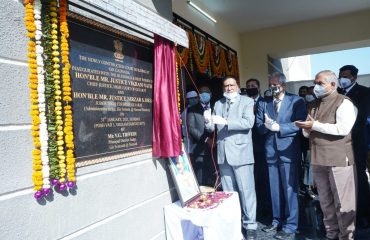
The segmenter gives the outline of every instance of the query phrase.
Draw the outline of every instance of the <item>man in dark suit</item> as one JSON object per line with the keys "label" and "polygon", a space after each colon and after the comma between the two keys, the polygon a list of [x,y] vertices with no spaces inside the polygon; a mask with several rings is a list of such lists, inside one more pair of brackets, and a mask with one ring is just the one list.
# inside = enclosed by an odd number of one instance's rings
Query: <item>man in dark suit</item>
{"label": "man in dark suit", "polygon": [[[271,216],[271,202],[268,171],[267,163],[265,155],[265,150],[264,146],[265,140],[265,136],[259,133],[255,122],[252,130],[253,152],[255,161],[254,168],[254,173],[256,189],[257,205],[257,215],[266,216]],[[246,85],[246,94],[254,100],[254,114],[257,115],[257,106],[263,102],[264,102],[264,98],[260,96],[260,83],[258,79],[252,78],[247,80]]]}
{"label": "man in dark suit", "polygon": [[307,116],[307,111],[304,100],[300,97],[286,92],[286,78],[284,74],[280,73],[273,73],[269,80],[269,85],[273,95],[273,99],[267,100],[263,104],[259,104],[257,113],[256,122],[258,129],[261,134],[266,134],[265,151],[267,160],[270,184],[270,190],[272,202],[273,218],[272,224],[262,229],[264,232],[274,232],[279,231],[273,236],[277,239],[283,239],[285,240],[294,239],[298,224],[298,214],[299,210],[298,203],[298,164],[301,159],[300,140],[299,135],[300,129],[293,123],[298,120],[304,121]]}
{"label": "man in dark suit", "polygon": [[205,128],[204,111],[211,111],[211,107],[210,103],[211,97],[211,92],[209,88],[204,86],[199,89],[200,102],[193,106],[188,109],[188,116],[187,120],[189,136],[193,144],[193,151],[191,157],[194,170],[199,184],[203,186],[214,186],[216,180],[214,175],[215,169],[211,155],[213,138],[212,137],[212,132],[207,131]]}
{"label": "man in dark suit", "polygon": [[356,226],[360,228],[369,227],[370,225],[370,210],[369,206],[370,200],[370,187],[368,182],[368,178],[366,174],[367,146],[366,125],[369,112],[370,102],[370,93],[369,88],[360,85],[356,82],[357,78],[358,70],[354,65],[346,65],[339,69],[339,82],[340,88],[338,88],[338,92],[350,98],[358,110],[357,118],[352,130],[352,134],[353,148],[355,156],[355,162],[357,173],[358,194],[357,201],[357,217]]}

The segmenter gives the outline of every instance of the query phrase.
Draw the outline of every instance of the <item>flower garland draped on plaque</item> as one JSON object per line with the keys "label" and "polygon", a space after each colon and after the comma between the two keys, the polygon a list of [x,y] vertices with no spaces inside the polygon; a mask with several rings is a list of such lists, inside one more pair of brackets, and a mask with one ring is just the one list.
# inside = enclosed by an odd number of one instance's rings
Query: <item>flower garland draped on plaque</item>
{"label": "flower garland draped on plaque", "polygon": [[75,165],[72,122],[72,100],[70,76],[69,50],[68,39],[69,35],[67,21],[67,4],[66,0],[46,0],[42,1],[38,0],[25,0],[24,3],[26,12],[25,23],[29,40],[28,45],[29,83],[31,102],[32,134],[34,145],[34,150],[32,151],[33,161],[33,172],[32,177],[35,192],[34,196],[37,200],[48,195],[51,191],[53,186],[60,191],[75,187]]}
{"label": "flower garland draped on plaque", "polygon": [[[177,62],[180,62],[179,58],[181,58],[182,65],[186,65],[189,66],[191,71],[196,70],[203,74],[207,74],[210,78],[214,77],[221,78],[230,75],[235,76],[238,80],[239,76],[238,62],[236,53],[231,50],[227,50],[224,46],[212,41],[201,34],[187,30],[188,35],[189,39],[189,49],[178,46],[177,49],[179,53],[177,57]],[[183,25],[177,24],[181,27]]]}

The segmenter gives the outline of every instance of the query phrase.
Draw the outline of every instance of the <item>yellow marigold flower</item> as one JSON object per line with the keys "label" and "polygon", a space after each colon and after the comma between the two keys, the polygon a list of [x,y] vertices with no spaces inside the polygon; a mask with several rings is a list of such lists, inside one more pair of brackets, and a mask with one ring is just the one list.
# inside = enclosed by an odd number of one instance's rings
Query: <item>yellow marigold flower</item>
{"label": "yellow marigold flower", "polygon": [[55,93],[55,95],[59,95],[57,96],[61,95],[62,92],[60,90],[56,90]]}
{"label": "yellow marigold flower", "polygon": [[61,116],[57,116],[56,119],[58,120],[62,120],[62,117]]}
{"label": "yellow marigold flower", "polygon": [[[56,111],[61,111],[62,109],[62,107],[60,106],[58,106],[56,107],[55,108]],[[56,102],[59,103],[61,102]]]}
{"label": "yellow marigold flower", "polygon": [[59,155],[63,155],[64,153],[64,151],[57,151],[58,156]]}
{"label": "yellow marigold flower", "polygon": [[63,91],[67,91],[66,92],[68,91],[69,93],[72,89],[69,87],[63,87]]}
{"label": "yellow marigold flower", "polygon": [[73,135],[67,135],[65,136],[66,142],[68,140],[69,141],[73,141],[74,138]]}
{"label": "yellow marigold flower", "polygon": [[72,109],[71,105],[68,105],[64,106],[65,111],[66,110],[68,110]]}
{"label": "yellow marigold flower", "polygon": [[57,75],[60,74],[60,71],[56,69],[56,70],[53,71],[53,74]]}
{"label": "yellow marigold flower", "polygon": [[65,145],[70,149],[74,149],[74,144],[73,143],[69,143]]}
{"label": "yellow marigold flower", "polygon": [[41,180],[37,181],[35,181],[35,185],[41,185],[39,186],[43,185],[43,181]]}
{"label": "yellow marigold flower", "polygon": [[53,62],[58,63],[60,62],[59,58],[55,57],[52,59]]}
{"label": "yellow marigold flower", "polygon": [[31,135],[34,137],[39,136],[39,132],[37,131],[32,131]]}
{"label": "yellow marigold flower", "polygon": [[38,165],[34,165],[33,168],[33,170],[42,170],[42,166]]}
{"label": "yellow marigold flower", "polygon": [[54,98],[57,100],[61,100],[61,96],[55,96]]}
{"label": "yellow marigold flower", "polygon": [[63,123],[63,121],[61,120],[57,120],[56,123],[58,125],[62,125]]}
{"label": "yellow marigold flower", "polygon": [[57,131],[57,135],[59,136],[63,136],[64,134],[64,132],[62,131]]}
{"label": "yellow marigold flower", "polygon": [[55,69],[59,69],[60,67],[60,65],[58,64],[54,64],[53,67]]}
{"label": "yellow marigold flower", "polygon": [[37,110],[32,110],[31,113],[31,115],[39,115],[39,111]]}
{"label": "yellow marigold flower", "polygon": [[62,88],[60,86],[56,84],[55,86],[54,84],[55,89],[59,90],[60,89]]}
{"label": "yellow marigold flower", "polygon": [[61,168],[65,168],[66,166],[66,164],[64,163],[60,163],[59,166]]}
{"label": "yellow marigold flower", "polygon": [[59,146],[63,146],[64,142],[63,140],[59,140],[58,142],[57,140],[57,145]]}

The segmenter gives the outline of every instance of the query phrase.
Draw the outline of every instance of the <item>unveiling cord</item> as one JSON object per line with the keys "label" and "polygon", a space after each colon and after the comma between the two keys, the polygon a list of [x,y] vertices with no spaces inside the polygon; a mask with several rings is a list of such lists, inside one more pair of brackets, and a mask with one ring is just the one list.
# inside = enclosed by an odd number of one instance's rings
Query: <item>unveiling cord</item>
{"label": "unveiling cord", "polygon": [[[219,179],[219,174],[218,172],[214,154],[215,141],[216,135],[216,131],[213,131],[212,135],[211,154],[212,161],[213,163],[216,176],[216,179],[213,187],[215,191],[218,189],[221,183]],[[183,66],[190,79],[198,95],[200,95],[199,91],[193,78],[192,75],[187,68],[182,59],[176,48],[176,54],[179,56],[180,64],[181,77],[183,76],[182,73],[182,68]],[[184,81],[182,81],[182,87],[183,105],[185,113],[185,130],[186,134],[185,135],[187,142],[189,142],[189,136],[187,122],[187,111],[185,111],[186,104],[185,101],[185,92]],[[188,143],[187,150],[189,154],[189,149],[189,145]]]}

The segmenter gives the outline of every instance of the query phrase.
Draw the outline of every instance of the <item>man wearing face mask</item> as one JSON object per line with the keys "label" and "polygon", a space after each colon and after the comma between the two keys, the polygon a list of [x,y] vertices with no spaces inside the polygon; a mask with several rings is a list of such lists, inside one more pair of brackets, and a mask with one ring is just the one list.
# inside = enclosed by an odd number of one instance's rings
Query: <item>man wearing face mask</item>
{"label": "man wearing face mask", "polygon": [[369,89],[361,85],[356,82],[357,78],[358,70],[354,65],[346,65],[339,69],[339,82],[340,88],[338,88],[338,92],[350,98],[358,110],[357,118],[352,130],[352,138],[356,164],[358,189],[357,208],[357,217],[356,226],[359,228],[363,228],[370,227],[370,210],[369,206],[370,200],[370,187],[368,182],[368,178],[366,174],[367,146],[367,141],[366,130],[367,116],[369,115],[370,99],[370,93]]}
{"label": "man wearing face mask", "polygon": [[280,73],[274,73],[270,76],[269,85],[274,98],[270,100],[266,100],[263,104],[259,104],[257,113],[256,122],[258,129],[261,134],[266,134],[265,150],[268,167],[272,205],[273,219],[271,225],[261,229],[266,232],[275,233],[274,237],[277,239],[294,239],[298,224],[298,215],[299,211],[298,202],[298,167],[301,160],[300,137],[299,135],[300,129],[293,123],[298,120],[305,120],[307,116],[307,111],[304,100],[300,97],[286,92],[286,78],[284,74]]}
{"label": "man wearing face mask", "polygon": [[311,87],[307,87],[307,94],[305,96],[305,100],[306,104],[310,104],[312,102],[316,99],[314,95],[313,88],[314,90],[314,86],[309,86]]}
{"label": "man wearing face mask", "polygon": [[185,148],[189,154],[191,154],[193,147],[193,145],[190,138],[188,134],[189,130],[188,126],[186,125],[188,116],[188,109],[192,106],[196,105],[199,101],[198,94],[194,91],[190,91],[186,93],[186,106],[184,110],[181,114],[182,126],[181,125],[182,131],[183,140],[185,147]]}
{"label": "man wearing face mask", "polygon": [[[264,135],[260,134],[255,123],[252,130],[253,150],[255,162],[254,167],[257,202],[257,214],[266,215],[271,215],[271,199],[269,190],[268,169],[266,160],[265,155],[264,144],[265,140]],[[251,78],[247,80],[246,85],[246,92],[248,96],[254,100],[254,112],[256,116],[257,105],[264,101],[264,98],[260,96],[260,83],[258,79]]]}
{"label": "man wearing face mask", "polygon": [[254,101],[250,98],[239,94],[239,88],[234,77],[226,77],[223,81],[224,97],[215,103],[214,109],[212,116],[208,114],[205,115],[206,127],[212,131],[217,128],[217,158],[220,172],[222,187],[224,191],[237,191],[239,195],[242,212],[242,224],[246,239],[251,240],[257,239],[256,228],[257,230],[256,215],[256,198],[254,178],[254,164],[251,129],[252,129],[255,119],[253,111]]}
{"label": "man wearing face mask", "polygon": [[189,136],[194,146],[191,159],[195,174],[197,178],[199,184],[203,186],[214,186],[215,182],[215,177],[214,173],[215,171],[212,158],[211,159],[212,136],[212,132],[207,130],[205,127],[205,120],[203,115],[205,111],[211,111],[212,107],[210,103],[211,97],[211,92],[209,88],[205,86],[201,86],[199,92],[200,102],[197,104],[189,108],[188,113],[188,117],[187,121],[189,129]]}
{"label": "man wearing face mask", "polygon": [[314,179],[318,191],[321,208],[324,214],[324,222],[327,239],[353,239],[355,219],[356,217],[356,192],[354,158],[351,136],[351,129],[355,122],[357,114],[357,109],[348,98],[337,93],[336,89],[337,81],[336,75],[332,71],[326,70],[320,72],[316,75],[314,91],[318,99],[313,102],[309,107],[309,113],[308,118],[304,121],[297,121],[296,125],[303,129],[303,134],[310,139],[311,145],[311,162]]}

